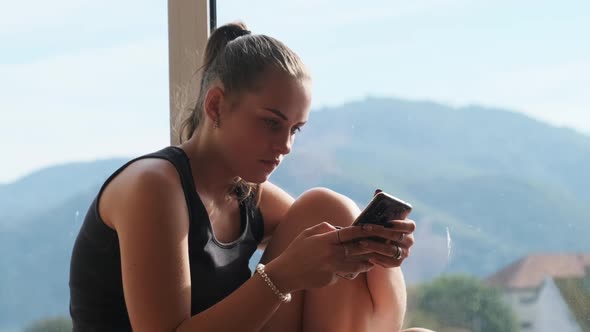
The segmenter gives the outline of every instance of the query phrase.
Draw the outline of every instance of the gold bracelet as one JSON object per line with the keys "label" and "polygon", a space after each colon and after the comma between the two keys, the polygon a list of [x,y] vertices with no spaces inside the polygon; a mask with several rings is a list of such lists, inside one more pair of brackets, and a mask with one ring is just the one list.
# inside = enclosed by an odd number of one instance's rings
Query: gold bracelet
{"label": "gold bracelet", "polygon": [[281,302],[286,303],[290,302],[292,297],[290,293],[286,293],[286,294],[281,293],[268,276],[264,270],[265,266],[264,264],[258,264],[256,267],[256,271],[263,279],[266,283],[272,290],[275,294],[279,298]]}

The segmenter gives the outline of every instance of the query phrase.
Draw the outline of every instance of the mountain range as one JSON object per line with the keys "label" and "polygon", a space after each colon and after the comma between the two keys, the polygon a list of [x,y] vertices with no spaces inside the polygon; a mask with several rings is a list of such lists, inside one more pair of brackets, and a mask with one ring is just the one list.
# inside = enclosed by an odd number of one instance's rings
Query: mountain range
{"label": "mountain range", "polygon": [[[293,151],[270,179],[295,196],[312,187],[325,186],[349,196],[362,207],[368,202],[376,187],[412,203],[414,209],[410,217],[417,222],[416,244],[403,266],[408,283],[417,283],[445,273],[464,273],[484,277],[526,254],[533,252],[588,252],[590,229],[590,137],[567,128],[554,127],[512,111],[476,106],[454,108],[432,102],[377,98],[369,98],[339,106],[314,110],[302,133],[297,136]],[[125,158],[64,164],[37,171],[12,183],[0,185],[0,302],[0,326],[21,325],[36,318],[67,314],[69,261],[72,245],[88,206],[106,177],[124,163]]]}

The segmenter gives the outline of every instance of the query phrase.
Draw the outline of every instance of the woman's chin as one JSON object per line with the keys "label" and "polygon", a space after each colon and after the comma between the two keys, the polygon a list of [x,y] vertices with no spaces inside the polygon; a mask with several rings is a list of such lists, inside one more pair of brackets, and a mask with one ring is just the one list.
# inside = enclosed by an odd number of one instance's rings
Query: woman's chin
{"label": "woman's chin", "polygon": [[270,174],[265,172],[263,173],[258,172],[260,173],[256,174],[249,174],[251,175],[241,177],[243,180],[250,183],[259,184],[263,183],[267,181],[270,175]]}
{"label": "woman's chin", "polygon": [[277,166],[273,166],[263,165],[263,167],[259,167],[261,165],[256,165],[257,167],[253,167],[248,170],[243,172],[240,176],[243,180],[252,183],[260,184],[266,182],[274,171],[276,170]]}

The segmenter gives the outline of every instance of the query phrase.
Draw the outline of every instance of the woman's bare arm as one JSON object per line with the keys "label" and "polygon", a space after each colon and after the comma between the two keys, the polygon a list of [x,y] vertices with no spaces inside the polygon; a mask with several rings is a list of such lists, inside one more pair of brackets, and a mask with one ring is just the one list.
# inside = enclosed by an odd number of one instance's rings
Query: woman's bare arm
{"label": "woman's bare arm", "polygon": [[280,224],[295,200],[292,196],[271,182],[268,181],[261,184],[262,194],[261,192],[260,208],[263,216],[264,224],[264,239],[258,247],[258,249],[264,250],[278,224]]}

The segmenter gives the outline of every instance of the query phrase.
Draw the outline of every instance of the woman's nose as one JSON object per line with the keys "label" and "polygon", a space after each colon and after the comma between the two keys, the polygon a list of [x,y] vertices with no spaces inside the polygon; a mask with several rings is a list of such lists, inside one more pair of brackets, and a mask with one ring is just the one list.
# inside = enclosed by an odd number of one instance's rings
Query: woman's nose
{"label": "woman's nose", "polygon": [[290,154],[291,150],[294,136],[289,132],[287,136],[283,134],[278,137],[278,139],[275,145],[275,150],[281,154],[284,155]]}

